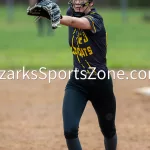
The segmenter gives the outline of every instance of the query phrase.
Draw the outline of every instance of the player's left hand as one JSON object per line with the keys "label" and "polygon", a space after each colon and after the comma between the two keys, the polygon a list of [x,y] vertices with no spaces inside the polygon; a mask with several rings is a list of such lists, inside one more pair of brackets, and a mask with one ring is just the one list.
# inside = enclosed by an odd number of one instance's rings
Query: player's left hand
{"label": "player's left hand", "polygon": [[60,23],[60,19],[62,18],[61,11],[58,5],[54,2],[50,0],[42,0],[41,2],[37,3],[32,7],[29,6],[27,9],[27,15],[34,16],[36,16],[38,18],[42,17],[46,18],[51,21],[52,27],[54,29],[56,29]]}

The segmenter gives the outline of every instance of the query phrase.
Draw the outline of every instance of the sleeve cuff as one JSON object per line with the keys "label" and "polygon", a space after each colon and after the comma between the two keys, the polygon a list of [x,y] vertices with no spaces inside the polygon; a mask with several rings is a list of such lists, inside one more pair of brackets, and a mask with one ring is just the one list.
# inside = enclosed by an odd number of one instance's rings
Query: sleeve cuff
{"label": "sleeve cuff", "polygon": [[89,21],[91,25],[92,29],[91,31],[94,33],[96,33],[97,32],[94,21],[93,22],[93,17],[89,16],[85,16]]}

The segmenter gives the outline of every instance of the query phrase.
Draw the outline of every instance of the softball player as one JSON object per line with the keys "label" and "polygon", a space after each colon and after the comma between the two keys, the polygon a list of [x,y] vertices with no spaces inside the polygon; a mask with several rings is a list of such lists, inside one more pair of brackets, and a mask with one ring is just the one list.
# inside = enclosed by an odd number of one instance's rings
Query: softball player
{"label": "softball player", "polygon": [[[73,66],[74,71],[71,75],[71,77],[66,85],[63,103],[63,111],[62,109],[63,117],[64,134],[67,146],[69,150],[83,150],[78,136],[79,124],[84,110],[89,99],[90,100],[97,115],[101,132],[104,137],[104,145],[106,150],[116,150],[117,146],[117,136],[115,123],[116,109],[116,101],[113,89],[113,85],[111,77],[108,73],[107,60],[106,62],[107,43],[107,39],[106,32],[102,16],[98,14],[96,10],[93,6],[94,3],[93,0],[70,0],[69,3],[69,7],[67,11],[67,16],[64,15],[60,21],[61,24],[68,26],[69,30],[69,39],[68,37],[69,44],[72,48],[74,67]],[[96,69],[92,69],[93,66]]]}

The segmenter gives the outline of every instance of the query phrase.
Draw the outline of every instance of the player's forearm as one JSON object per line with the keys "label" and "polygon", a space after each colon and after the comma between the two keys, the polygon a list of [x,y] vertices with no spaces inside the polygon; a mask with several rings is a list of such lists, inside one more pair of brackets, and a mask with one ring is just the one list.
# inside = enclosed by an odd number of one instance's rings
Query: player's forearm
{"label": "player's forearm", "polygon": [[83,18],[80,18],[68,16],[63,16],[61,20],[60,19],[60,24],[73,27],[75,28],[86,29],[90,29],[90,25],[89,22],[86,22],[88,21]]}
{"label": "player's forearm", "polygon": [[76,27],[76,23],[78,18],[67,16],[63,16],[63,17],[60,21],[61,24],[64,25],[74,27]]}

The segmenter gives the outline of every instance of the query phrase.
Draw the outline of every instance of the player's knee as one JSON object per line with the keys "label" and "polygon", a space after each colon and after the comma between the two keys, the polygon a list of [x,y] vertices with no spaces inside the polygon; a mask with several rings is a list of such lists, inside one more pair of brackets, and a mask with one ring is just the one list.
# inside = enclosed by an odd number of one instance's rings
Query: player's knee
{"label": "player's knee", "polygon": [[64,135],[66,139],[73,139],[78,137],[78,129],[77,128],[73,128],[69,130],[66,130],[64,131]]}
{"label": "player's knee", "polygon": [[106,122],[108,123],[104,122],[103,124],[101,123],[100,125],[103,136],[107,138],[112,138],[116,133],[116,127],[114,122]]}
{"label": "player's knee", "polygon": [[104,137],[108,138],[108,139],[113,137],[116,133],[116,129],[115,126],[110,126],[112,127],[102,127],[101,130]]}

